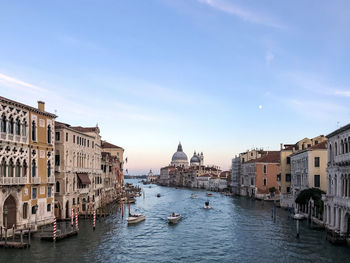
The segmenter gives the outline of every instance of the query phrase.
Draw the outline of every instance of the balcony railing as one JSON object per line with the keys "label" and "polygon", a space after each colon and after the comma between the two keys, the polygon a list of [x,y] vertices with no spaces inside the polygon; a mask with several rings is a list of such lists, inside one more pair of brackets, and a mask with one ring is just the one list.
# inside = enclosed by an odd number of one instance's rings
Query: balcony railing
{"label": "balcony railing", "polygon": [[40,184],[41,182],[41,178],[39,177],[32,177],[31,179],[31,183],[34,184]]}
{"label": "balcony railing", "polygon": [[23,185],[27,183],[28,182],[28,178],[26,177],[0,177],[0,185]]}
{"label": "balcony railing", "polygon": [[54,176],[50,176],[50,178],[49,176],[47,180],[49,184],[54,184],[55,182],[55,177]]}

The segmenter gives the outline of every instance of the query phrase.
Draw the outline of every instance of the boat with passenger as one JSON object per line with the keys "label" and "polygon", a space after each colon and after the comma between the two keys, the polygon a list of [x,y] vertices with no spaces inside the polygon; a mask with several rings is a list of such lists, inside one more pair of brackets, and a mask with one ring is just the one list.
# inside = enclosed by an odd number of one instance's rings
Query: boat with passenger
{"label": "boat with passenger", "polygon": [[206,201],[204,205],[204,209],[211,209],[211,206],[209,205],[209,201]]}
{"label": "boat with passenger", "polygon": [[174,224],[178,223],[178,222],[182,217],[181,215],[173,212],[172,214],[168,216],[168,223],[170,223]]}

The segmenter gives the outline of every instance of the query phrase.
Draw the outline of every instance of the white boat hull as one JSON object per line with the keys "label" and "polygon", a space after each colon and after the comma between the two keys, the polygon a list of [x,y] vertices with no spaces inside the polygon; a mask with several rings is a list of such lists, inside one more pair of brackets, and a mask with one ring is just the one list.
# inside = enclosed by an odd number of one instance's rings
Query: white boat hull
{"label": "white boat hull", "polygon": [[177,216],[169,216],[168,219],[168,223],[174,223],[174,224],[178,222],[182,217],[183,216],[179,215]]}
{"label": "white boat hull", "polygon": [[203,208],[206,209],[211,209],[211,206],[207,206],[205,204]]}
{"label": "white boat hull", "polygon": [[127,219],[128,224],[135,224],[145,220],[145,215],[140,215],[138,216],[129,216]]}

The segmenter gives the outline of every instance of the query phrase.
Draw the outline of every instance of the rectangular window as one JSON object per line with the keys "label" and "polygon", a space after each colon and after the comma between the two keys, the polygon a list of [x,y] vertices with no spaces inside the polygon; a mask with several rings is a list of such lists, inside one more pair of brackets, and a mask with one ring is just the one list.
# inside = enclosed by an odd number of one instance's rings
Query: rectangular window
{"label": "rectangular window", "polygon": [[264,165],[263,170],[264,174],[268,173],[267,172],[267,168],[266,165]]}
{"label": "rectangular window", "polygon": [[23,206],[23,219],[27,219],[28,211],[28,203],[24,203]]}
{"label": "rectangular window", "polygon": [[32,188],[32,199],[36,199],[37,197],[37,188]]}
{"label": "rectangular window", "polygon": [[101,170],[103,170],[103,165],[101,165]]}
{"label": "rectangular window", "polygon": [[56,155],[55,156],[55,165],[58,166],[60,165],[60,155],[58,154]]}
{"label": "rectangular window", "polygon": [[66,142],[68,142],[68,131],[66,134]]}
{"label": "rectangular window", "polygon": [[287,187],[287,193],[290,193],[290,187]]}
{"label": "rectangular window", "polygon": [[75,135],[73,135],[73,143],[75,143]]}
{"label": "rectangular window", "polygon": [[320,175],[314,175],[314,186],[316,187],[320,187]]}
{"label": "rectangular window", "polygon": [[287,164],[290,164],[290,157],[287,157],[286,162],[287,160]]}
{"label": "rectangular window", "polygon": [[316,167],[320,167],[320,157],[315,157],[314,162],[314,166]]}
{"label": "rectangular window", "polygon": [[92,148],[94,148],[94,140],[92,143]]}
{"label": "rectangular window", "polygon": [[75,198],[73,198],[73,202],[72,200],[73,205],[75,205]]}
{"label": "rectangular window", "polygon": [[315,142],[315,145],[319,144],[318,143],[317,139]]}
{"label": "rectangular window", "polygon": [[79,144],[79,136],[77,136],[77,144]]}
{"label": "rectangular window", "polygon": [[252,177],[251,180],[251,185],[254,185],[254,181]]}
{"label": "rectangular window", "polygon": [[47,204],[47,212],[50,212],[51,210],[51,204]]}
{"label": "rectangular window", "polygon": [[268,185],[267,184],[267,180],[268,179],[264,178],[263,183],[264,186]]}
{"label": "rectangular window", "polygon": [[56,141],[60,141],[60,132],[56,132],[55,135],[55,139]]}
{"label": "rectangular window", "polygon": [[109,172],[113,171],[112,170],[112,166],[109,166]]}
{"label": "rectangular window", "polygon": [[48,192],[47,190],[48,194],[48,197],[51,197],[51,193],[52,189],[51,187],[48,187]]}
{"label": "rectangular window", "polygon": [[291,174],[286,174],[286,182],[291,182]]}

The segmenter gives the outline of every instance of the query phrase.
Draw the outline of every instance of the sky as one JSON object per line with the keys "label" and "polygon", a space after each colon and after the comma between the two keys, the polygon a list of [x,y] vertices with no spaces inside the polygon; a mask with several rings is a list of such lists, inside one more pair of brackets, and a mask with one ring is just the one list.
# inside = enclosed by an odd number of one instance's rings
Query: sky
{"label": "sky", "polygon": [[278,151],[281,143],[294,143],[301,139],[324,135],[350,122],[350,47],[350,1],[302,0],[285,1],[275,0],[137,0],[120,1],[114,0],[25,1],[4,0],[0,4],[0,95],[33,106],[40,100],[45,101],[47,111],[58,114],[57,120],[73,125],[90,126],[99,125],[103,139],[124,148],[128,162],[125,167],[130,174],[145,174],[151,169],[157,173],[160,167],[168,165],[180,140],[189,160],[195,150],[204,153],[204,162],[208,165],[217,165],[224,169],[230,169],[232,158],[239,153],[255,147]]}

